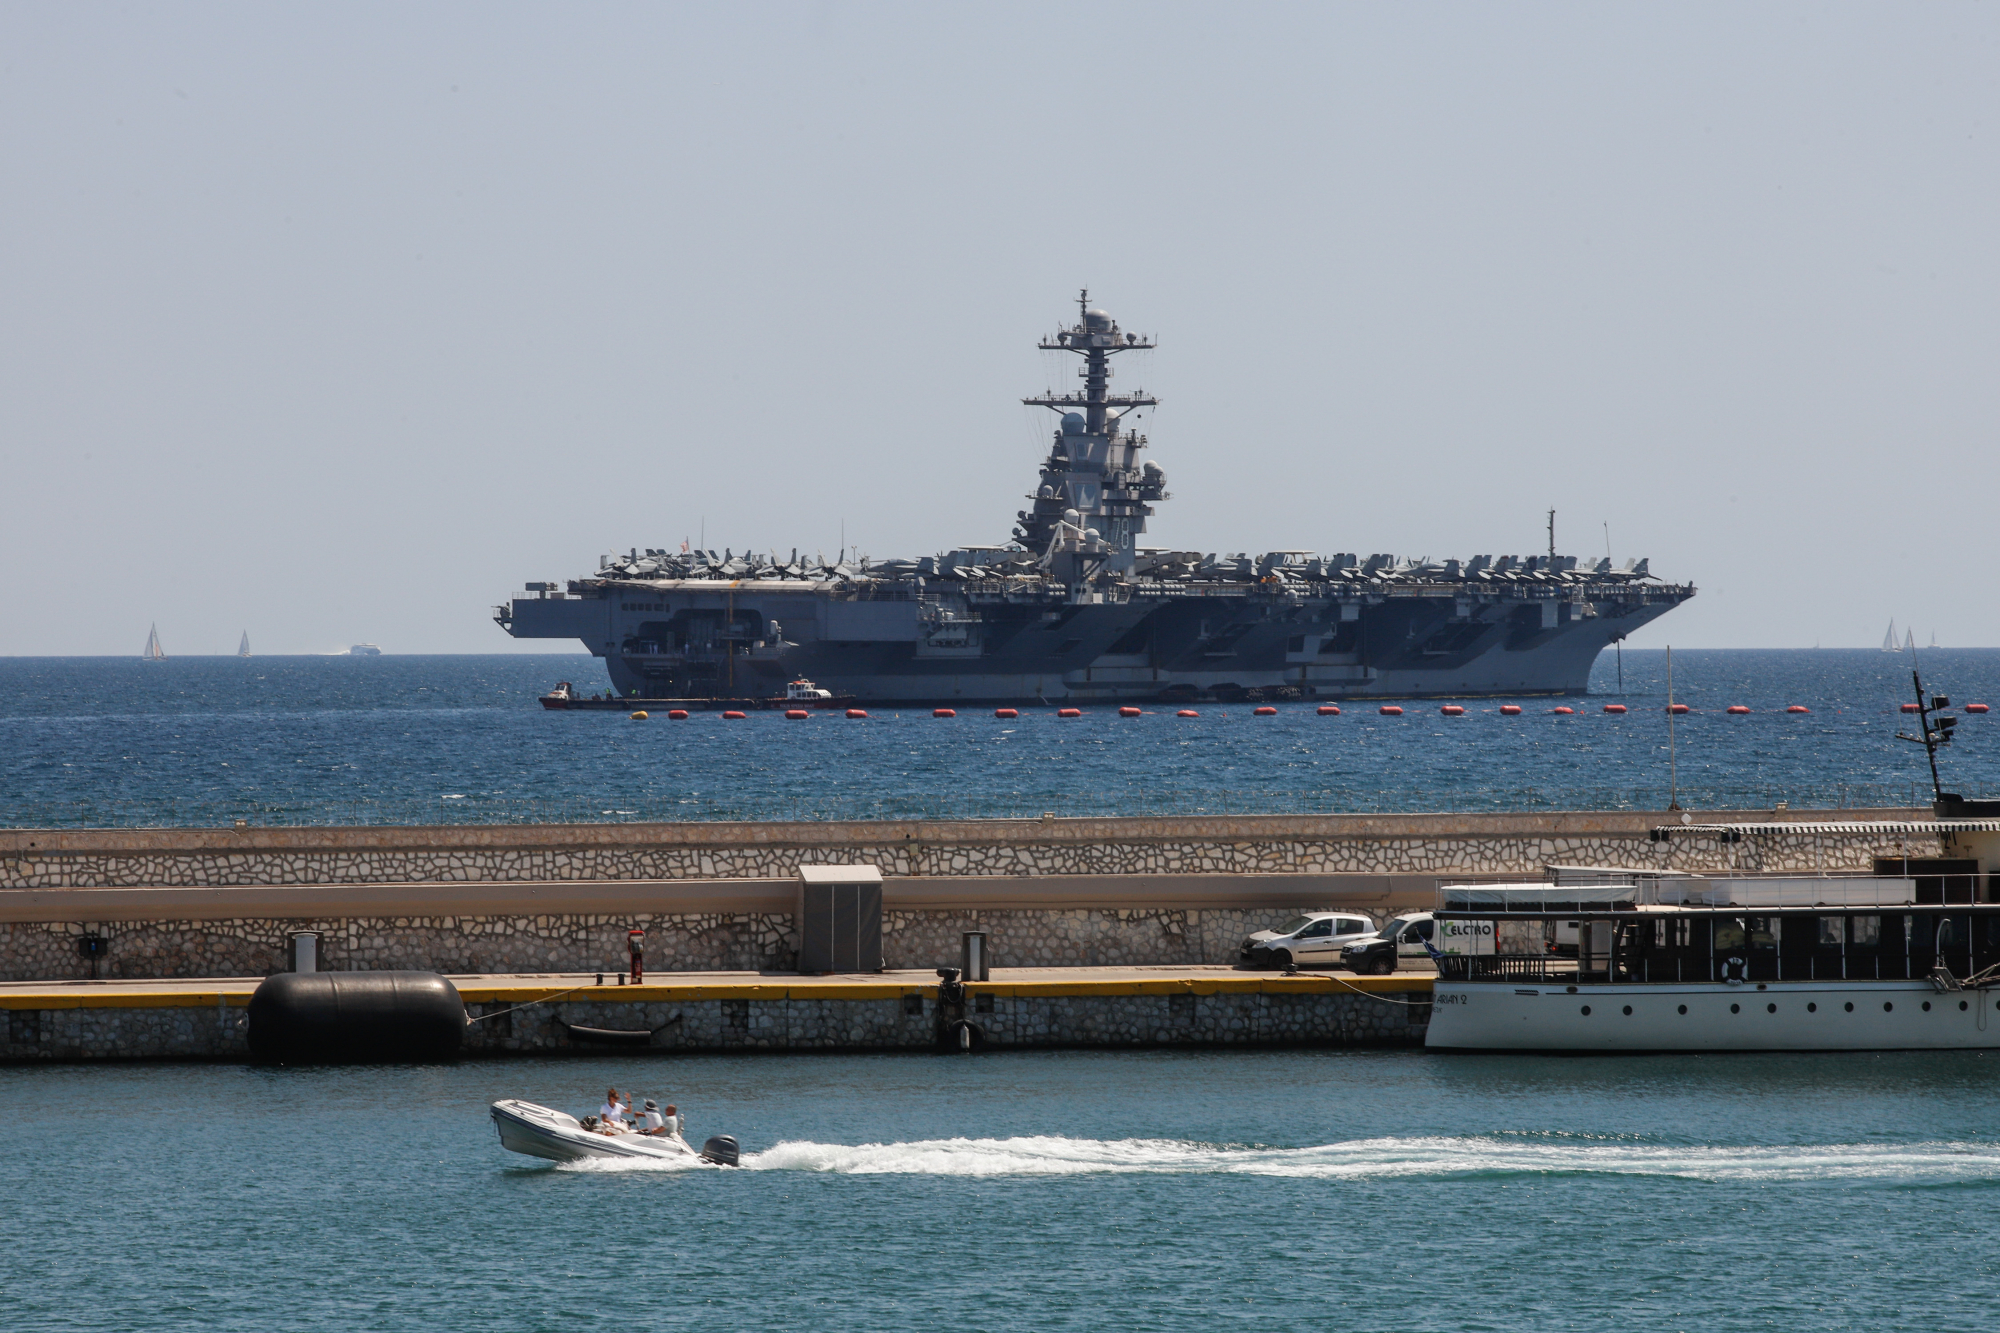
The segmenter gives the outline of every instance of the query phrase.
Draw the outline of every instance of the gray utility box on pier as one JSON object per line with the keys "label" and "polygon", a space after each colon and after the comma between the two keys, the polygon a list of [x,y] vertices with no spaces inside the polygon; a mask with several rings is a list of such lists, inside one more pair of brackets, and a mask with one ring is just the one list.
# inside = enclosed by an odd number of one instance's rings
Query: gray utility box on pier
{"label": "gray utility box on pier", "polygon": [[807,973],[876,972],[882,970],[882,880],[878,867],[862,865],[814,865],[798,867],[799,882],[795,922],[799,936],[798,971]]}

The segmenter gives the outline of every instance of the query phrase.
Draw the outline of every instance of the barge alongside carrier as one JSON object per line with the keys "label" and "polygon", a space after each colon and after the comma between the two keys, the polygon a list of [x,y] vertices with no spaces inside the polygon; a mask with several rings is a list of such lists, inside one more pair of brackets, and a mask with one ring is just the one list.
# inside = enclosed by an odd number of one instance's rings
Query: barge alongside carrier
{"label": "barge alongside carrier", "polygon": [[1061,415],[1037,486],[1006,544],[967,547],[920,559],[875,560],[654,548],[607,556],[591,578],[536,583],[496,611],[495,621],[515,638],[578,639],[603,661],[618,697],[689,699],[768,695],[801,673],[863,703],[1084,702],[1580,694],[1599,651],[1694,595],[1693,587],[1658,582],[1643,559],[1623,563],[1547,553],[1438,559],[1289,550],[1225,555],[1140,545],[1155,504],[1169,498],[1164,469],[1141,456],[1149,441],[1131,427],[1157,398],[1109,392],[1112,357],[1154,347],[1087,302],[1077,322],[1039,343],[1042,349],[1080,355],[1083,390],[1023,399]]}

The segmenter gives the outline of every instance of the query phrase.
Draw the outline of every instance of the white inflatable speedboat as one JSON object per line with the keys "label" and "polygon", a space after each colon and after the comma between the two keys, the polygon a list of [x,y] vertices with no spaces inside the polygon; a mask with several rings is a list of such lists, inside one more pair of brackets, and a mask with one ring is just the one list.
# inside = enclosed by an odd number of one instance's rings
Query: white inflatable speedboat
{"label": "white inflatable speedboat", "polygon": [[576,1117],[526,1101],[510,1099],[493,1103],[489,1110],[502,1146],[511,1151],[558,1162],[601,1159],[699,1160],[726,1166],[738,1165],[739,1151],[735,1138],[725,1135],[713,1136],[697,1152],[679,1134],[649,1135],[628,1131],[609,1134],[586,1128]]}

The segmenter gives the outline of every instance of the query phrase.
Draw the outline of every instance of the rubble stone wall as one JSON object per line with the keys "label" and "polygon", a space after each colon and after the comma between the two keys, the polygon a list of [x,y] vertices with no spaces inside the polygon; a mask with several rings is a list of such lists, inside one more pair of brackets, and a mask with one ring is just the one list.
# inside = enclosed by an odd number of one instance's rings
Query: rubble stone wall
{"label": "rubble stone wall", "polygon": [[[1872,855],[1933,854],[1934,839],[1875,833],[1778,833],[1727,844],[1714,836],[1685,835],[1654,842],[1648,834],[1671,817],[1647,812],[1501,815],[1259,816],[1196,818],[1006,820],[900,823],[459,826],[422,829],[0,830],[0,889],[590,880],[787,879],[801,864],[869,863],[888,876],[1054,876],[1087,874],[1539,874],[1548,863],[1706,870],[1867,869]],[[1882,811],[1786,812],[1791,821],[1912,819],[1928,812]],[[1704,813],[1703,822],[1769,820],[1769,811]]]}

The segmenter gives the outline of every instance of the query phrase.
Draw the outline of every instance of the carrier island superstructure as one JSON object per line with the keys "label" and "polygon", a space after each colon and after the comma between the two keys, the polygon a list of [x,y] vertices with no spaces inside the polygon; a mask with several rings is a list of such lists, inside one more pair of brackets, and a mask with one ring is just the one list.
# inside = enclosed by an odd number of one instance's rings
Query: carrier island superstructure
{"label": "carrier island superstructure", "polygon": [[1140,545],[1155,504],[1169,498],[1165,475],[1127,419],[1157,399],[1109,392],[1114,355],[1155,346],[1089,304],[1086,292],[1077,321],[1039,346],[1080,356],[1082,390],[1022,400],[1060,414],[1038,487],[1005,545],[972,546],[918,559],[804,558],[798,553],[639,549],[605,557],[591,578],[526,584],[527,594],[497,608],[496,621],[515,638],[576,639],[603,660],[618,696],[704,698],[781,694],[799,676],[861,702],[1106,702],[1581,694],[1599,651],[1693,595],[1694,588],[1655,580],[1643,558],[1622,564],[1549,554],[1443,559],[1289,551],[1221,555]]}

